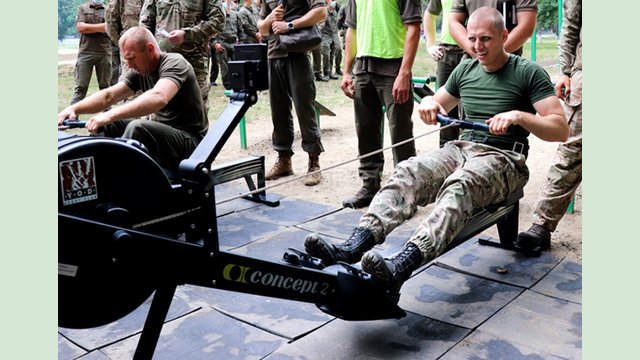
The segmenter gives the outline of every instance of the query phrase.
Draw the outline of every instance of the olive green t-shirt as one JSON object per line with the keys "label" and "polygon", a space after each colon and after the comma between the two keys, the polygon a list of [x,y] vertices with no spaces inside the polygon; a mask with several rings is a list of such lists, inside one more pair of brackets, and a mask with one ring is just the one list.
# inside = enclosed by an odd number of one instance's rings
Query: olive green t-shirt
{"label": "olive green t-shirt", "polygon": [[177,53],[161,53],[158,69],[149,75],[144,76],[132,69],[127,72],[123,80],[125,84],[135,92],[139,90],[146,91],[153,88],[160,79],[168,79],[175,83],[179,89],[175,96],[171,99],[167,105],[156,113],[157,120],[175,128],[184,130],[194,134],[204,134],[208,128],[208,122],[204,110],[200,89],[193,68],[183,56]]}
{"label": "olive green t-shirt", "polygon": [[[460,104],[463,108],[466,120],[483,123],[490,118],[497,114],[513,110],[518,110],[534,114],[537,113],[532,104],[551,96],[555,96],[553,85],[546,71],[539,65],[527,59],[511,54],[506,64],[500,69],[494,72],[487,72],[477,59],[463,60],[454,70],[445,84],[445,88],[449,94],[460,99]],[[503,140],[509,140],[527,143],[528,130],[516,125],[509,134],[498,136],[483,132],[488,137],[499,137]],[[472,138],[474,130],[464,130],[461,139],[468,140]]]}

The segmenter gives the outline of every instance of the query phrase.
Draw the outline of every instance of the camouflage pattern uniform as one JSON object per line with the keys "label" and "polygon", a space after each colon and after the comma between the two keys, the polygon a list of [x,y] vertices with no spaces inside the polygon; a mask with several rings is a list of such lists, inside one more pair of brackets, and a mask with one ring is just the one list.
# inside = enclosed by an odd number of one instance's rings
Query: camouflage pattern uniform
{"label": "camouflage pattern uniform", "polygon": [[329,10],[330,4],[327,8],[327,16],[326,21],[320,27],[322,35],[321,53],[322,55],[322,66],[324,75],[329,77],[332,73],[332,65],[337,53],[341,52],[341,45],[338,30],[338,13],[335,9]]}
{"label": "camouflage pattern uniform", "polygon": [[[111,50],[112,42],[106,33],[92,33],[90,34],[81,34],[78,54],[74,72],[75,82],[74,94],[70,103],[73,104],[85,98],[87,93],[94,67],[95,66],[99,89],[109,88],[111,79]],[[89,24],[98,24],[106,22],[104,17],[105,11],[104,4],[96,5],[91,1],[86,3],[79,5],[77,9],[76,23],[81,22]]]}
{"label": "camouflage pattern uniform", "polygon": [[[162,51],[179,53],[184,56],[194,69],[201,92],[206,112],[208,112],[208,95],[210,88],[210,83],[208,77],[208,51],[209,39],[221,32],[224,26],[224,14],[220,0],[146,0],[140,13],[140,25],[150,30],[155,36]],[[185,30],[184,42],[178,46],[174,45],[161,33],[161,29],[169,33],[174,30]]]}
{"label": "camouflage pattern uniform", "polygon": [[551,231],[555,230],[559,221],[563,217],[572,198],[582,179],[582,53],[581,30],[581,0],[564,0],[563,24],[560,41],[560,63],[562,73],[570,77],[571,81],[571,90],[563,104],[565,115],[568,120],[571,132],[568,140],[559,146],[547,176],[547,182],[542,187],[540,197],[534,212],[534,224],[541,225]]}
{"label": "camouflage pattern uniform", "polygon": [[226,12],[226,17],[223,31],[216,36],[214,45],[219,44],[223,47],[224,51],[221,52],[217,51],[216,55],[222,82],[222,83],[226,90],[230,89],[229,61],[233,59],[234,55],[234,46],[237,42],[242,32],[242,25],[239,21],[238,12],[234,10],[228,9]]}
{"label": "camouflage pattern uniform", "polygon": [[240,33],[240,37],[239,41],[244,44],[249,43],[258,43],[258,40],[256,39],[256,35],[259,31],[257,25],[257,20],[253,12],[252,8],[248,8],[244,6],[238,11],[239,23],[241,24],[242,30]]}
{"label": "camouflage pattern uniform", "polygon": [[120,73],[112,75],[112,85],[114,79],[116,81],[129,70],[126,62],[121,62],[119,50],[117,45],[121,35],[131,27],[138,26],[140,14],[144,0],[110,0],[107,8],[105,18],[106,32],[115,45],[115,51],[112,55],[112,62],[115,64],[120,64],[120,69],[115,68]]}
{"label": "camouflage pattern uniform", "polygon": [[409,240],[421,250],[423,261],[427,262],[441,254],[448,244],[464,226],[472,215],[475,209],[504,201],[511,192],[525,185],[529,177],[529,171],[525,164],[525,156],[514,152],[501,150],[488,145],[464,141],[451,141],[442,148],[402,161],[395,167],[393,175],[374,197],[366,214],[361,217],[359,226],[369,229],[373,232],[377,243],[382,243],[388,233],[413,216],[419,206],[425,206],[431,203],[437,203],[434,208],[425,219],[421,221]]}

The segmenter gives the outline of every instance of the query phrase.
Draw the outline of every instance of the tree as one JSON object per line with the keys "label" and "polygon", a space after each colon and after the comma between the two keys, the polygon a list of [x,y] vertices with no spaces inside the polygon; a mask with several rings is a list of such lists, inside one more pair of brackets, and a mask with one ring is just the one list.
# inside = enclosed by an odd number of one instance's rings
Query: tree
{"label": "tree", "polygon": [[76,34],[75,25],[75,21],[78,4],[79,5],[85,1],[81,0],[58,0],[58,40],[62,40],[65,36],[72,35]]}
{"label": "tree", "polygon": [[540,31],[550,30],[557,34],[558,26],[558,0],[538,0],[538,12],[537,25],[539,33]]}

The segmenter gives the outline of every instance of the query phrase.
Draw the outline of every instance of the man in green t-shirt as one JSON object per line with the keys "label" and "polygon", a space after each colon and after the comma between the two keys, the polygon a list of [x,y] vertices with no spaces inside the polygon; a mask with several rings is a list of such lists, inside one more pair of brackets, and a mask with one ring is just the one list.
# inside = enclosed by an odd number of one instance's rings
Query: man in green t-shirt
{"label": "man in green t-shirt", "polygon": [[[321,258],[326,265],[340,261],[352,263],[361,260],[362,269],[396,294],[412,272],[441,254],[469,220],[476,209],[502,202],[512,193],[526,184],[530,174],[525,163],[528,146],[526,140],[529,131],[545,141],[564,141],[570,133],[561,106],[548,75],[540,66],[520,57],[507,53],[504,48],[508,35],[501,14],[494,8],[484,6],[471,15],[468,25],[468,48],[473,51],[475,60],[465,60],[454,70],[445,86],[439,88],[435,95],[423,99],[418,110],[421,120],[430,125],[437,125],[436,114],[444,114],[460,103],[470,120],[488,124],[489,131],[465,130],[462,137],[469,139],[447,142],[444,147],[399,163],[387,184],[377,193],[349,239],[344,243],[335,245],[323,239],[317,234],[309,234],[305,240],[305,250],[311,255]],[[386,235],[413,215],[419,207],[434,203],[433,211],[418,225],[402,252],[389,259],[370,249],[375,245],[383,243]]]}
{"label": "man in green t-shirt", "polygon": [[[137,26],[126,31],[119,40],[120,51],[130,70],[114,85],[98,92],[66,108],[59,113],[57,118],[59,127],[67,119],[76,119],[79,114],[96,114],[86,123],[86,129],[92,134],[96,134],[101,127],[105,136],[133,139],[142,143],[154,159],[161,165],[170,170],[177,170],[180,161],[190,156],[209,128],[198,83],[193,68],[182,55],[174,53],[162,53],[150,30]],[[131,96],[139,90],[143,92],[140,96],[119,106],[110,108],[121,100]],[[155,113],[155,121],[139,119],[132,119]]]}

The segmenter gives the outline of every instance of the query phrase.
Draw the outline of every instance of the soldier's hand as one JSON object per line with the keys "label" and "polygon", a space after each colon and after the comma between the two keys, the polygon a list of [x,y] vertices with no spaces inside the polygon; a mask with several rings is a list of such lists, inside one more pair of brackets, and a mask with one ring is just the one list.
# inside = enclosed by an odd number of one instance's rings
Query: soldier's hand
{"label": "soldier's hand", "polygon": [[571,90],[571,83],[570,78],[566,75],[562,74],[560,77],[556,82],[555,86],[554,87],[557,97],[563,100],[570,94]]}
{"label": "soldier's hand", "polygon": [[351,75],[348,71],[344,71],[341,87],[341,88],[343,92],[347,97],[352,98],[354,97],[354,94],[353,79]]}
{"label": "soldier's hand", "polygon": [[101,113],[97,114],[88,120],[85,126],[85,127],[90,134],[94,134],[94,135],[98,133],[100,128],[110,123],[111,121],[106,113],[102,112],[104,113]]}
{"label": "soldier's hand", "polygon": [[418,107],[418,112],[421,119],[425,124],[432,125],[437,125],[437,114],[439,113],[446,116],[447,114],[440,104],[434,100],[433,96],[428,96],[422,99]]}
{"label": "soldier's hand", "polygon": [[185,31],[183,30],[174,30],[169,33],[168,40],[173,44],[177,46],[178,46],[184,42]]}
{"label": "soldier's hand", "polygon": [[491,118],[485,121],[489,126],[490,133],[497,135],[502,135],[507,133],[510,126],[513,125],[519,125],[522,117],[520,111],[514,110],[498,114]]}
{"label": "soldier's hand", "polygon": [[57,122],[58,126],[62,126],[64,121],[64,120],[69,119],[73,120],[77,119],[77,116],[75,112],[71,107],[67,107],[58,114],[57,118]]}
{"label": "soldier's hand", "polygon": [[442,58],[443,54],[443,52],[441,46],[437,45],[432,45],[427,48],[427,51],[432,59],[436,61],[440,60]]}

